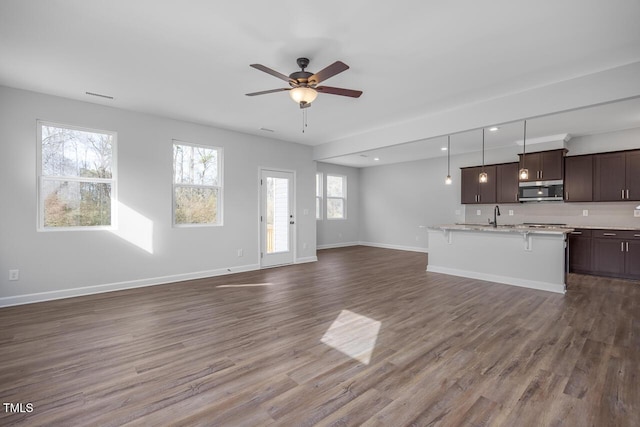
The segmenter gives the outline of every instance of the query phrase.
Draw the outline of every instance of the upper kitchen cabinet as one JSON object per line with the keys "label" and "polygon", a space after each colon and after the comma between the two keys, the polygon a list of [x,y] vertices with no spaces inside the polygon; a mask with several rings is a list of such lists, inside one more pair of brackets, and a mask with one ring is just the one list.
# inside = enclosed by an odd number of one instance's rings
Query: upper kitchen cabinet
{"label": "upper kitchen cabinet", "polygon": [[[560,149],[558,150],[554,150],[532,153],[528,153],[524,156],[525,160],[524,167],[529,170],[529,178],[524,182],[536,181],[563,180],[564,162],[564,157],[567,150],[565,149]],[[522,166],[522,159],[523,155],[519,153],[519,161]]]}
{"label": "upper kitchen cabinet", "polygon": [[594,155],[585,155],[579,156],[565,157],[565,173],[564,178],[565,202],[588,202],[593,201],[593,165]]}
{"label": "upper kitchen cabinet", "polygon": [[593,191],[594,201],[613,201],[640,200],[640,150],[598,154],[594,156],[594,184]]}
{"label": "upper kitchen cabinet", "polygon": [[477,167],[461,168],[461,204],[487,204],[496,203],[496,166],[485,166],[484,170],[487,174],[488,178],[488,182],[484,183],[479,183],[479,175],[483,169],[482,167]]}
{"label": "upper kitchen cabinet", "polygon": [[519,164],[516,162],[510,163],[496,165],[496,203],[518,203],[519,178],[518,176],[519,170]]}

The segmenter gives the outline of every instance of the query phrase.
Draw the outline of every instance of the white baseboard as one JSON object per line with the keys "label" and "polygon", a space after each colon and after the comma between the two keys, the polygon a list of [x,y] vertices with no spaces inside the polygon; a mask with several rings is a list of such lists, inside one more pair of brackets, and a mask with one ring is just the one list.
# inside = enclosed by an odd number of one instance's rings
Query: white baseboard
{"label": "white baseboard", "polygon": [[294,263],[295,264],[300,264],[305,263],[316,262],[318,261],[317,256],[313,256],[311,257],[307,257],[297,258]]}
{"label": "white baseboard", "polygon": [[475,279],[528,288],[547,291],[564,294],[565,292],[565,284],[557,284],[504,276],[489,274],[436,266],[428,265],[426,270],[429,272],[441,273],[450,275]]}
{"label": "white baseboard", "polygon": [[47,301],[102,293],[170,283],[218,276],[243,272],[256,270],[260,269],[259,263],[247,265],[204,271],[166,276],[105,284],[76,288],[66,289],[44,292],[20,295],[0,298],[0,307],[5,307]]}
{"label": "white baseboard", "polygon": [[316,248],[318,250],[328,249],[345,247],[356,246],[360,244],[360,242],[341,242],[339,243],[328,244],[322,245],[317,245]]}
{"label": "white baseboard", "polygon": [[406,246],[400,245],[395,245],[379,243],[367,242],[361,242],[357,243],[360,245],[373,247],[390,249],[407,251],[416,252],[427,253],[429,248],[417,247]]}

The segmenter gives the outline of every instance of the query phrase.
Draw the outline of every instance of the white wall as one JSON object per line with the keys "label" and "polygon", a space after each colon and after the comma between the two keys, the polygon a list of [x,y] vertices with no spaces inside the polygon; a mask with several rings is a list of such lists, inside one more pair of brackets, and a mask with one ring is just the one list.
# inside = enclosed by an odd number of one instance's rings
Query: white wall
{"label": "white wall", "polygon": [[[259,264],[259,166],[295,170],[297,175],[296,192],[297,229],[296,233],[297,261],[315,260],[316,230],[314,211],[315,165],[310,147],[267,139],[215,128],[0,86],[0,195],[2,202],[0,213],[0,306],[35,300],[198,277],[257,268]],[[37,232],[36,227],[37,204],[36,199],[36,119],[78,126],[115,131],[118,136],[118,171],[119,227],[117,231],[73,231]],[[173,228],[171,215],[172,191],[172,139],[224,148],[224,227]],[[20,281],[8,281],[8,269],[20,269]],[[237,249],[243,249],[244,257],[237,257]],[[23,295],[52,292],[28,297]]]}
{"label": "white wall", "polygon": [[425,226],[455,222],[457,210],[459,219],[464,217],[464,207],[459,204],[460,196],[460,177],[459,162],[452,158],[451,169],[453,182],[450,186],[444,183],[447,172],[446,158],[439,158],[366,168],[361,170],[361,211],[360,239],[363,243],[385,247],[424,251],[428,248],[428,235]]}
{"label": "white wall", "polygon": [[[317,164],[317,171],[323,173],[323,180],[325,184],[323,187],[323,219],[317,221],[317,244],[319,249],[333,247],[357,244],[359,240],[359,225],[362,215],[360,208],[360,169],[349,167],[319,162]],[[326,219],[326,174],[342,175],[347,177],[347,216],[346,220],[330,220]]]}

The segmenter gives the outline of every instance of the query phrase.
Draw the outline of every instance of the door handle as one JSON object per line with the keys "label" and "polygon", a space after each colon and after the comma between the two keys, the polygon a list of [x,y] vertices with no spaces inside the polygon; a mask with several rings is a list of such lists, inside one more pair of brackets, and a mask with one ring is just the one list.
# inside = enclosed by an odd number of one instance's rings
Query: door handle
{"label": "door handle", "polygon": [[621,242],[621,251],[624,252],[624,242]]}
{"label": "door handle", "polygon": [[296,223],[294,221],[290,221],[290,225],[292,225]]}
{"label": "door handle", "polygon": [[569,195],[568,190],[565,194],[565,200],[569,200]]}
{"label": "door handle", "polygon": [[626,242],[626,252],[629,252],[629,242]]}
{"label": "door handle", "polygon": [[621,198],[624,199],[625,199],[625,190],[623,190],[625,189],[621,190]]}
{"label": "door handle", "polygon": [[626,193],[626,199],[629,199],[629,191],[627,188]]}
{"label": "door handle", "polygon": [[603,236],[616,236],[616,233],[603,233]]}

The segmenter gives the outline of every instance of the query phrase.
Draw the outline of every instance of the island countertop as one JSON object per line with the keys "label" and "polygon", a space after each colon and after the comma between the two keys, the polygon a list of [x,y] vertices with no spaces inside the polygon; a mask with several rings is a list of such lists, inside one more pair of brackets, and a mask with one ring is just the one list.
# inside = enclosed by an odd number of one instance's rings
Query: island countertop
{"label": "island countertop", "polygon": [[427,227],[433,230],[452,231],[456,230],[461,231],[471,231],[492,232],[529,234],[527,233],[565,235],[574,231],[574,228],[568,227],[556,227],[548,226],[542,227],[523,225],[499,225],[496,227],[486,224],[472,224],[467,223],[463,224],[448,224]]}
{"label": "island countertop", "polygon": [[560,293],[565,293],[566,244],[568,235],[575,229],[571,228],[546,226],[539,227],[508,225],[497,226],[478,224],[452,224],[428,227],[428,262],[427,271],[549,291]]}

